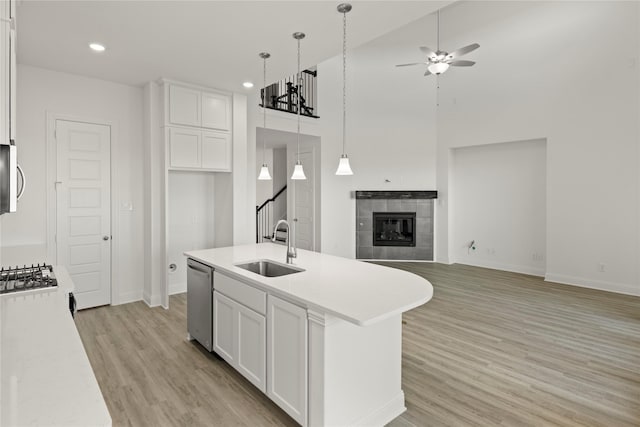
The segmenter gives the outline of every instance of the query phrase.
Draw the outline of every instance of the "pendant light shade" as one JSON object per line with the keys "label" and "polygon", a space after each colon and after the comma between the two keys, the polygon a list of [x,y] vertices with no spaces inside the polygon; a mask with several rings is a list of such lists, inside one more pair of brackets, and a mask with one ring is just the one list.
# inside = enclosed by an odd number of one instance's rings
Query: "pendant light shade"
{"label": "pendant light shade", "polygon": [[336,173],[336,175],[353,175],[353,172],[350,166],[348,157],[346,154],[342,154],[340,158],[338,167]]}
{"label": "pendant light shade", "polygon": [[266,75],[266,61],[270,56],[270,54],[266,52],[262,52],[258,55],[263,59],[263,87],[262,96],[263,118],[263,130],[265,134],[263,136],[263,153],[262,151],[263,161],[262,166],[259,173],[258,180],[271,180],[272,178],[265,160],[266,150],[266,108],[267,98]]}
{"label": "pendant light shade", "polygon": [[300,125],[301,103],[301,99],[302,85],[300,67],[300,40],[305,39],[305,33],[299,32],[295,32],[292,36],[297,42],[297,73],[296,77],[297,93],[297,155],[293,173],[291,177],[292,180],[306,180],[306,176],[304,172],[302,164],[300,160]]}
{"label": "pendant light shade", "polygon": [[295,165],[293,173],[291,177],[292,180],[306,180],[306,176],[304,172],[303,167],[300,161],[298,160]]}
{"label": "pendant light shade", "polygon": [[265,164],[263,164],[260,170],[259,177],[258,175],[258,180],[271,180],[272,178],[269,171],[268,166]]}
{"label": "pendant light shade", "polygon": [[347,115],[346,110],[346,65],[347,55],[346,51],[347,45],[347,26],[346,15],[352,8],[351,4],[347,3],[343,3],[337,6],[337,11],[343,15],[343,92],[343,117],[342,154],[340,158],[338,167],[335,174],[340,176],[349,175],[353,175],[353,172],[350,166],[348,157],[346,153],[346,119]]}

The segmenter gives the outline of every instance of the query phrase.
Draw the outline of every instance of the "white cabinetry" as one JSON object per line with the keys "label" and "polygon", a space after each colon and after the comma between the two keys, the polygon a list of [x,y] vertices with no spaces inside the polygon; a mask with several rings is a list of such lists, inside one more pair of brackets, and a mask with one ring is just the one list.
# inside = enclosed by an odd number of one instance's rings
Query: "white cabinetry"
{"label": "white cabinetry", "polygon": [[[264,315],[249,308],[255,306],[254,302],[264,299],[264,292],[243,284],[218,273],[214,273],[213,321],[214,337],[214,351],[263,392],[266,392],[266,319]],[[221,293],[216,287],[218,283],[225,283],[227,287],[222,286],[220,290],[234,289],[228,296]],[[238,289],[230,288],[234,283],[238,285]],[[230,297],[238,298],[237,301]]]}
{"label": "white cabinetry", "polygon": [[231,101],[230,96],[216,93],[202,91],[195,89],[180,86],[170,83],[168,91],[168,120],[171,125],[178,125],[189,126],[228,131],[231,129]]}
{"label": "white cabinetry", "polygon": [[201,125],[201,93],[200,91],[173,85],[169,85],[169,95],[168,99],[169,113],[169,122],[173,124],[200,127]]}
{"label": "white cabinetry", "polygon": [[167,129],[167,145],[168,165],[170,169],[179,170],[199,170],[209,172],[231,172],[232,168],[231,99],[230,95],[201,90],[196,87],[189,87],[167,81],[165,85],[165,125]]}
{"label": "white cabinetry", "polygon": [[169,155],[171,168],[199,168],[201,165],[201,143],[202,139],[200,131],[180,128],[169,128]]}
{"label": "white cabinetry", "polygon": [[172,127],[168,129],[168,137],[170,169],[191,169],[222,172],[227,172],[231,171],[231,136],[227,133],[195,130],[190,128],[180,128]]}
{"label": "white cabinetry", "polygon": [[306,425],[307,411],[307,348],[307,313],[305,309],[268,294],[267,301],[268,322],[267,329],[267,357],[268,361],[267,378],[267,395],[293,418],[302,425]]}
{"label": "white cabinetry", "polygon": [[231,162],[232,158],[231,147],[231,137],[228,133],[218,132],[202,132],[201,147],[201,169],[229,172],[231,171]]}
{"label": "white cabinetry", "polygon": [[231,120],[231,111],[230,100],[228,96],[218,94],[203,92],[201,95],[201,126],[204,128],[208,128],[222,130],[230,130]]}
{"label": "white cabinetry", "polygon": [[0,144],[9,144],[9,140],[15,140],[16,122],[16,53],[16,15],[15,17],[16,5],[15,0],[0,2],[0,96]]}

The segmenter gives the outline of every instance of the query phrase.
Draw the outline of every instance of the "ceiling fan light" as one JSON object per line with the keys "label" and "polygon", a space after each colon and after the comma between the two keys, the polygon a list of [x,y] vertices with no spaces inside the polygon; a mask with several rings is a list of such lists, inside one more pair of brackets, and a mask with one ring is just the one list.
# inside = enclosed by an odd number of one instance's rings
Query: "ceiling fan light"
{"label": "ceiling fan light", "polygon": [[350,166],[349,159],[347,155],[346,154],[342,154],[340,158],[338,167],[335,174],[338,175],[353,175],[353,172]]}
{"label": "ceiling fan light", "polygon": [[304,172],[303,167],[300,161],[298,160],[295,165],[293,173],[291,177],[292,180],[306,180],[306,176]]}
{"label": "ceiling fan light", "polygon": [[263,164],[260,170],[259,177],[258,175],[258,180],[271,180],[272,178],[269,171],[268,166],[265,164]]}
{"label": "ceiling fan light", "polygon": [[432,64],[427,67],[429,71],[433,74],[438,75],[443,73],[449,68],[449,64],[444,62],[439,62]]}

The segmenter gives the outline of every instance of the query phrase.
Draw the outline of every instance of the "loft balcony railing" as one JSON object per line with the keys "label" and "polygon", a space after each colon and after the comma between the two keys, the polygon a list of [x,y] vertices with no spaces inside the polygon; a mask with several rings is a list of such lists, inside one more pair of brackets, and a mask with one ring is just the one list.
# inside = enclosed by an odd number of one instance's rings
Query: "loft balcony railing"
{"label": "loft balcony railing", "polygon": [[[300,115],[315,118],[319,118],[317,111],[317,70],[303,70],[300,88],[296,86],[296,76],[294,75],[270,85],[266,87],[266,108],[290,113],[294,114],[298,114],[298,96],[300,96],[300,102],[301,110]],[[265,100],[265,89],[261,89],[261,102],[260,107],[263,107]]]}

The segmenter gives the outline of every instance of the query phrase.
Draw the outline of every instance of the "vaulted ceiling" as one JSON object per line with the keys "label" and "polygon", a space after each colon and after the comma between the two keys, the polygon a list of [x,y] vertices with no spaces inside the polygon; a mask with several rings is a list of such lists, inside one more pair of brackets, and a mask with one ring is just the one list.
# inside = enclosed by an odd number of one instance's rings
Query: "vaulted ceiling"
{"label": "vaulted ceiling", "polygon": [[[269,64],[269,80],[274,81],[294,73],[296,68],[296,42],[290,35],[297,30],[308,34],[302,42],[302,67],[309,67],[340,53],[342,48],[342,16],[336,11],[337,1],[47,1],[21,0],[18,10],[18,62],[31,65],[133,85],[138,85],[163,77],[236,91],[243,91],[242,82],[249,80],[260,86],[262,79],[262,63],[258,53],[264,50],[272,54]],[[378,37],[447,5],[452,1],[357,1],[348,16],[348,43],[353,47]],[[95,41],[105,45],[107,50],[100,54],[91,51],[87,44]]]}

